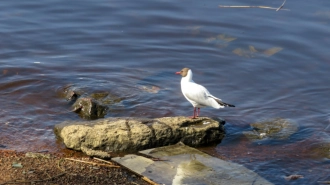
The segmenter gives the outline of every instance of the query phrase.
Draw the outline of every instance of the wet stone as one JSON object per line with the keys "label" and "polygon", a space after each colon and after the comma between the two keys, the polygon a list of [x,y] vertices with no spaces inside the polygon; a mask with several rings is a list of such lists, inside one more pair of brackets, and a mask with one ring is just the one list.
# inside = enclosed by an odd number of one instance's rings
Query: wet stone
{"label": "wet stone", "polygon": [[65,98],[65,99],[69,101],[73,101],[73,102],[77,100],[80,96],[84,94],[84,92],[80,89],[76,87],[72,84],[69,84],[65,86],[61,89],[60,94],[60,96]]}
{"label": "wet stone", "polygon": [[80,117],[84,119],[91,120],[102,118],[106,115],[111,105],[121,102],[124,98],[122,98],[108,92],[98,92],[90,93],[84,92],[81,88],[77,87],[72,84],[69,84],[61,89],[60,94],[60,96],[64,98],[69,101],[70,104],[72,104],[72,111],[77,113]]}
{"label": "wet stone", "polygon": [[121,101],[125,99],[125,98],[117,96],[118,95],[107,93],[109,92],[99,92],[97,93],[93,93],[89,95],[92,98],[100,102],[101,104],[110,106],[111,105],[116,103],[120,103]]}
{"label": "wet stone", "polygon": [[243,134],[248,138],[253,141],[256,141],[266,139],[272,139],[281,140],[288,139],[290,136],[298,131],[298,124],[289,120],[281,118],[274,118],[276,119],[272,119],[264,121],[253,123],[252,122],[251,126],[253,130],[251,131],[244,131]]}
{"label": "wet stone", "polygon": [[248,169],[241,165],[216,158],[181,143],[178,144],[140,151],[141,154],[154,158],[160,158],[161,160],[154,161],[149,158],[132,154],[121,157],[111,158],[115,161],[137,173],[150,179],[159,184],[184,185],[182,184],[197,185],[201,184],[208,185],[219,184],[242,185],[258,184],[267,185],[273,185],[271,183],[261,177],[256,173]]}
{"label": "wet stone", "polygon": [[310,146],[309,147],[308,152],[309,150],[309,154],[313,157],[318,158],[326,158],[330,159],[330,142],[324,142],[320,143],[317,143]]}
{"label": "wet stone", "polygon": [[73,111],[79,114],[81,118],[88,119],[95,119],[102,118],[106,115],[107,107],[98,102],[98,101],[88,97],[82,97],[78,99],[77,100],[72,106],[73,107]]}

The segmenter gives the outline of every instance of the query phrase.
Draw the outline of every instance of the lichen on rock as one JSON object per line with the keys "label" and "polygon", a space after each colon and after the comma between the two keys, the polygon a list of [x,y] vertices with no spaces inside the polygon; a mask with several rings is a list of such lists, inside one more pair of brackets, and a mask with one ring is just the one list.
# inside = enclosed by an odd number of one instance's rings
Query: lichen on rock
{"label": "lichen on rock", "polygon": [[180,141],[189,146],[198,146],[218,142],[224,137],[224,121],[220,119],[212,119],[204,117],[196,119],[192,119],[184,117],[168,117],[152,119],[148,118],[128,118],[122,117],[120,118],[108,118],[89,121],[68,121],[55,125],[55,134],[62,139],[66,147],[76,150],[83,151],[87,151],[94,150],[108,152],[134,152],[145,149],[173,144],[180,142]]}

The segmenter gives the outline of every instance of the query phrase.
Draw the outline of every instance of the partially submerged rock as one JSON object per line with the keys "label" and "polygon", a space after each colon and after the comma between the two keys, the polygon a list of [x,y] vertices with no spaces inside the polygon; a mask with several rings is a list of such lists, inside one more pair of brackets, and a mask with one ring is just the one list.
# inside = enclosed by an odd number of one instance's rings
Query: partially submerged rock
{"label": "partially submerged rock", "polygon": [[103,118],[106,114],[107,108],[106,106],[101,104],[97,101],[95,99],[88,97],[80,97],[82,98],[78,98],[76,102],[72,105],[73,109],[73,111],[79,114],[81,118],[88,119],[94,119]]}
{"label": "partially submerged rock", "polygon": [[204,117],[196,119],[192,119],[184,117],[165,117],[163,118],[150,119],[148,118],[109,118],[90,121],[68,121],[55,125],[55,134],[62,139],[66,147],[76,150],[86,151],[97,150],[107,152],[134,152],[144,149],[174,144],[180,141],[189,146],[196,146],[219,142],[224,136],[224,121],[220,119],[216,120]]}
{"label": "partially submerged rock", "polygon": [[251,131],[246,131],[242,133],[248,138],[252,140],[259,140],[268,138],[270,139],[274,139],[281,140],[289,138],[292,134],[296,133],[298,129],[298,127],[297,123],[290,121],[286,119],[278,118],[274,118],[276,119],[272,119],[260,122],[252,123],[251,126],[254,129]]}
{"label": "partially submerged rock", "polygon": [[71,84],[62,88],[61,91],[60,96],[64,98],[69,101],[72,105],[72,111],[78,113],[81,118],[91,120],[102,118],[106,115],[108,110],[108,106],[110,106],[115,103],[118,103],[124,99],[115,95],[105,92],[86,93],[81,89]]}
{"label": "partially submerged rock", "polygon": [[65,98],[65,99],[69,101],[73,101],[73,102],[77,100],[80,96],[84,94],[84,92],[80,89],[71,84],[69,84],[62,88],[61,96]]}

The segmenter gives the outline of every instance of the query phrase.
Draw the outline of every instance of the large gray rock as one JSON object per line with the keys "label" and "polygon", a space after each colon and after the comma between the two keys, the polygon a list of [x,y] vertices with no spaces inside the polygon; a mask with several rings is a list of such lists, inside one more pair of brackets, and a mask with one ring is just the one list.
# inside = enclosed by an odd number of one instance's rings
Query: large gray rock
{"label": "large gray rock", "polygon": [[224,121],[220,119],[216,120],[204,117],[196,119],[192,119],[184,117],[166,117],[162,118],[151,119],[145,118],[109,118],[90,121],[68,121],[55,125],[55,134],[62,139],[66,147],[76,150],[87,151],[91,154],[91,150],[110,152],[134,152],[144,149],[174,144],[180,141],[189,146],[198,146],[221,141],[224,136]]}
{"label": "large gray rock", "polygon": [[[194,148],[179,143],[179,144],[140,151],[140,152],[144,156],[133,155],[132,154],[121,157],[111,158],[115,161],[135,172],[152,180],[158,184],[175,185],[252,185],[273,185],[273,184],[252,171],[239,164],[226,161],[213,157]],[[146,158],[145,156],[151,156],[152,158]],[[156,161],[152,160],[153,157]]]}

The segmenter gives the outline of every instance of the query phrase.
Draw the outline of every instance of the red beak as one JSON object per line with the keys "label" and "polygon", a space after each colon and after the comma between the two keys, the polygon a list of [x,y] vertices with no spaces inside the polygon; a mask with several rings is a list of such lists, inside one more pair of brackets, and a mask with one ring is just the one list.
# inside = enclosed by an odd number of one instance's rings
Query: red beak
{"label": "red beak", "polygon": [[174,74],[180,75],[181,73],[182,72],[177,72]]}

